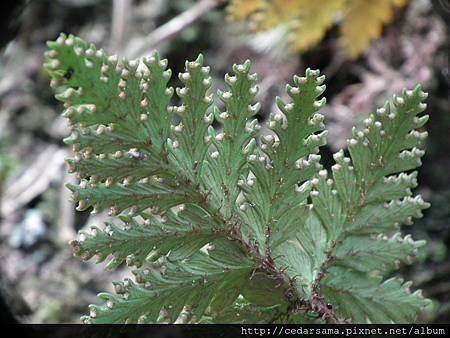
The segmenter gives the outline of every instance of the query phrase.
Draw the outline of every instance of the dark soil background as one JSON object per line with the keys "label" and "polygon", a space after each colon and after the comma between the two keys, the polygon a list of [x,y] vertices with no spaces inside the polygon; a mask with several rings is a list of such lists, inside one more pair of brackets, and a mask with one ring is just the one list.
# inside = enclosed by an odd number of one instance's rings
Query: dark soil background
{"label": "dark soil background", "polygon": [[[408,6],[397,12],[395,21],[384,29],[383,35],[357,60],[348,60],[339,48],[337,29],[333,28],[319,46],[301,55],[287,53],[286,49],[273,48],[277,43],[245,34],[243,25],[226,23],[225,3],[216,4],[214,0],[113,0],[36,0],[3,2],[0,23],[0,300],[0,317],[2,321],[16,321],[30,323],[78,323],[80,315],[86,312],[88,304],[97,301],[95,295],[99,290],[112,290],[111,281],[123,278],[128,272],[124,269],[106,273],[102,266],[83,262],[73,257],[67,241],[75,237],[78,230],[91,224],[100,224],[107,216],[76,212],[64,183],[76,180],[65,171],[64,158],[71,153],[61,140],[69,134],[66,121],[58,115],[63,108],[54,100],[42,67],[45,42],[56,38],[60,32],[73,33],[106,49],[109,53],[132,58],[156,49],[169,60],[169,66],[175,75],[182,70],[186,59],[194,59],[199,52],[203,53],[217,87],[223,86],[223,75],[230,70],[232,64],[250,58],[261,82],[259,98],[263,105],[261,122],[272,108],[274,95],[280,95],[294,74],[301,74],[308,67],[321,69],[326,76],[328,105],[325,110],[330,144],[321,153],[330,162],[331,154],[344,145],[352,125],[358,123],[385,100],[404,87],[411,87],[420,82],[429,93],[428,110],[429,115],[427,152],[420,170],[418,190],[432,205],[423,218],[404,228],[404,233],[411,233],[415,239],[426,239],[428,244],[415,264],[402,267],[398,274],[414,282],[414,287],[422,289],[424,295],[435,300],[417,322],[438,323],[450,322],[450,140],[448,53],[449,49],[448,28],[445,23],[450,21],[450,6],[448,1],[411,0]],[[179,20],[174,32],[156,28],[194,8],[203,8],[203,12],[190,22]],[[173,85],[179,84],[174,76]]]}

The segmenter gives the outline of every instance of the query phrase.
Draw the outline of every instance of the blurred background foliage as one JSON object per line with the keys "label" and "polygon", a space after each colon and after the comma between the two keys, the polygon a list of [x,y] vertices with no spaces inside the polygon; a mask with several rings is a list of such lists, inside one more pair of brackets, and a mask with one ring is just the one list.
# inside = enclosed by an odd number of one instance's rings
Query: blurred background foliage
{"label": "blurred background foliage", "polygon": [[[73,257],[67,241],[74,238],[77,230],[92,224],[100,225],[108,216],[75,211],[64,183],[74,181],[74,177],[66,173],[64,159],[71,152],[61,141],[69,133],[65,120],[58,115],[62,108],[53,98],[46,76],[41,67],[47,40],[55,39],[60,32],[73,33],[104,48],[110,53],[133,58],[145,55],[156,48],[169,60],[169,66],[175,74],[181,71],[186,59],[193,60],[201,51],[211,68],[216,88],[223,87],[223,74],[230,70],[231,65],[249,58],[253,61],[253,70],[259,74],[261,88],[259,98],[263,106],[259,119],[263,122],[271,109],[275,95],[281,95],[285,83],[308,67],[321,69],[326,76],[328,105],[324,111],[330,132],[329,145],[322,150],[322,156],[330,165],[332,153],[345,145],[351,126],[358,123],[377,106],[394,93],[420,82],[429,93],[428,110],[430,116],[427,152],[419,178],[419,191],[432,205],[423,218],[403,231],[428,242],[419,262],[402,268],[400,274],[435,301],[418,322],[447,323],[450,318],[450,233],[450,143],[447,136],[450,130],[448,57],[448,29],[445,23],[450,20],[450,7],[445,0],[395,0],[366,1],[389,5],[388,13],[374,13],[372,18],[360,9],[355,12],[356,18],[378,20],[380,25],[355,53],[343,46],[346,8],[340,6],[330,20],[320,23],[307,21],[304,30],[287,31],[283,21],[269,19],[282,17],[287,7],[245,10],[236,6],[261,3],[285,3],[291,6],[313,1],[265,0],[252,1],[188,0],[31,0],[13,2],[2,12],[0,36],[0,202],[0,315],[13,314],[18,321],[43,323],[78,322],[90,302],[95,302],[95,290],[112,290],[107,281],[121,279],[126,271],[104,272],[101,266],[83,263]],[[321,19],[320,8],[309,8],[308,20]],[[307,31],[315,26],[319,27],[316,33]],[[178,85],[175,75],[170,85]],[[299,15],[297,11],[290,11],[290,15]],[[352,2],[329,0],[337,3]],[[264,29],[256,29],[263,23]]]}
{"label": "blurred background foliage", "polygon": [[370,46],[371,41],[380,37],[382,33],[383,26],[394,19],[395,8],[404,6],[409,0],[334,0],[320,1],[298,0],[232,0],[227,8],[229,21],[245,21],[249,23],[249,28],[256,32],[262,32],[276,29],[284,33],[293,51],[300,52],[306,51],[314,47],[323,39],[327,32],[335,23],[339,23],[340,42],[346,54],[354,59]]}

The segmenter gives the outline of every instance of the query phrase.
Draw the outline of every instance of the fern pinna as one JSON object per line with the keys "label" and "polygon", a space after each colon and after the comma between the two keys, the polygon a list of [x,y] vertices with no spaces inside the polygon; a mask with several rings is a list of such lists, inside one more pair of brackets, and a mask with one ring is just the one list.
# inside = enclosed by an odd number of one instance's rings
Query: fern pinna
{"label": "fern pinna", "polygon": [[[428,302],[419,291],[410,292],[411,283],[398,278],[385,278],[402,262],[409,262],[424,243],[398,233],[400,224],[408,224],[430,205],[419,196],[412,197],[411,189],[417,186],[417,169],[424,153],[420,148],[428,133],[419,131],[429,117],[419,113],[424,112],[426,95],[419,86],[412,90],[407,90],[369,116],[348,142],[348,154],[342,150],[334,155],[335,162],[329,173],[320,163],[319,148],[327,142],[323,116],[317,112],[324,106],[324,77],[316,70],[308,69],[304,77],[294,76],[292,85],[287,86],[288,103],[277,97],[278,111],[270,115],[264,135],[260,136],[260,127],[255,117],[261,104],[253,102],[258,91],[256,75],[250,73],[250,61],[232,67],[233,73],[225,76],[228,89],[217,94],[224,108],[213,107],[214,96],[209,93],[211,78],[201,55],[194,61],[186,62],[185,72],[178,75],[183,86],[175,90],[167,85],[172,73],[157,52],[142,60],[118,60],[77,37],[62,34],[56,41],[48,43],[45,66],[58,100],[62,101],[73,132],[65,141],[73,146],[74,156],[67,160],[70,171],[79,175],[80,185],[68,185],[80,211],[91,207],[93,213],[106,210],[118,220],[80,232],[79,238],[70,242],[76,255],[87,261],[96,255],[98,263],[108,259],[107,269],[115,269],[125,261],[136,278],[114,282],[116,294],[100,293],[105,305],[90,305],[90,314],[81,319],[88,323],[150,323],[175,322],[182,314],[186,323],[309,323],[313,322],[400,323],[412,321]],[[171,105],[174,92],[178,98],[179,105]],[[213,120],[221,127],[212,128]]]}

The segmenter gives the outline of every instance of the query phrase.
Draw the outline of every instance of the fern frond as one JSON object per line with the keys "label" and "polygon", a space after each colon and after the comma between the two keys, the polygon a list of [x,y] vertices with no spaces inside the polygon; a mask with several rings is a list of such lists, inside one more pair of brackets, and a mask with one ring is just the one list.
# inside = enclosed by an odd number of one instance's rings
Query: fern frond
{"label": "fern frond", "polygon": [[[388,103],[365,120],[362,128],[353,130],[353,138],[348,141],[351,158],[345,157],[342,151],[334,155],[336,163],[332,168],[334,179],[327,179],[327,172],[323,170],[316,179],[311,195],[314,211],[327,231],[326,259],[321,266],[315,282],[316,291],[322,288],[336,292],[336,298],[327,291],[327,295],[342,304],[338,299],[342,294],[353,297],[356,303],[361,302],[361,308],[341,306],[337,311],[341,316],[362,322],[386,322],[386,315],[396,322],[412,321],[415,310],[428,303],[416,293],[409,295],[407,287],[395,280],[378,280],[373,277],[373,271],[381,271],[394,266],[400,261],[409,261],[423,242],[413,242],[409,237],[402,240],[397,233],[391,238],[383,234],[388,234],[398,229],[399,224],[411,224],[412,217],[422,217],[421,211],[429,206],[420,196],[410,197],[416,174],[393,176],[399,172],[414,169],[421,164],[420,159],[424,152],[420,148],[427,134],[416,130],[424,125],[429,116],[417,116],[427,107],[422,101],[427,96],[418,85],[414,90],[404,90],[402,96],[394,96],[392,106]],[[354,290],[347,284],[348,280],[342,275],[357,279],[359,284]],[[401,301],[397,297],[408,303],[409,310],[402,310]],[[383,312],[382,299],[390,310]],[[380,187],[381,183],[387,187],[386,196]],[[362,289],[359,285],[367,285],[366,289]],[[364,266],[360,260],[365,256]],[[333,267],[337,263],[340,268]]]}
{"label": "fern frond", "polygon": [[294,76],[295,87],[287,85],[287,92],[293,102],[285,103],[277,97],[277,104],[282,113],[278,112],[270,115],[268,125],[272,133],[261,137],[261,150],[255,149],[254,153],[249,155],[248,159],[252,173],[250,177],[241,180],[240,185],[246,196],[246,201],[241,204],[242,216],[247,224],[252,227],[251,232],[262,252],[273,249],[279,244],[292,237],[291,230],[296,228],[293,213],[300,217],[306,213],[305,206],[311,184],[309,181],[320,168],[318,151],[320,146],[324,145],[327,132],[323,130],[323,116],[317,112],[326,102],[325,98],[318,99],[325,89],[323,76],[319,76],[319,72],[307,69],[305,77]]}
{"label": "fern frond", "polygon": [[97,264],[103,261],[109,256],[113,256],[106,268],[113,269],[126,260],[127,265],[140,267],[147,261],[154,261],[163,256],[167,255],[172,260],[176,261],[190,256],[208,243],[217,238],[221,231],[220,224],[214,224],[210,217],[201,209],[191,204],[175,212],[170,211],[162,217],[155,216],[150,214],[143,215],[143,219],[139,221],[129,216],[121,216],[123,226],[108,222],[105,230],[93,225],[89,231],[81,231],[79,240],[71,241],[75,254],[86,261],[97,254]]}
{"label": "fern frond", "polygon": [[179,78],[185,87],[176,88],[176,92],[182,103],[181,106],[170,108],[181,121],[179,124],[173,127],[174,133],[174,141],[170,143],[173,161],[185,174],[192,182],[197,183],[208,147],[208,143],[204,141],[209,127],[213,120],[212,113],[206,112],[213,101],[212,96],[207,94],[207,92],[211,84],[211,78],[209,75],[209,67],[203,65],[203,56],[201,54],[194,62],[186,62],[185,72],[179,74]]}
{"label": "fern frond", "polygon": [[361,272],[379,272],[383,273],[391,270],[397,267],[400,262],[406,263],[410,263],[417,254],[418,248],[422,247],[425,243],[424,241],[413,241],[409,235],[402,238],[400,233],[396,233],[390,237],[379,234],[376,238],[372,238],[365,236],[349,236],[336,248],[335,263]]}
{"label": "fern frond", "polygon": [[229,242],[216,241],[207,253],[198,252],[183,261],[158,263],[134,272],[141,286],[127,280],[115,284],[118,295],[102,293],[98,296],[106,301],[106,306],[90,306],[90,315],[83,318],[86,322],[102,323],[123,322],[146,323],[157,322],[160,315],[160,311],[164,309],[168,322],[174,322],[177,318],[185,305],[189,305],[191,314],[197,318],[201,318],[209,306],[213,313],[229,306],[235,301],[244,285],[248,283],[254,264],[238,247]]}
{"label": "fern frond", "polygon": [[170,184],[163,182],[159,182],[159,177],[143,180],[136,183],[127,178],[120,184],[111,184],[107,181],[104,183],[93,183],[91,175],[90,184],[84,179],[80,185],[73,185],[69,184],[68,188],[74,192],[73,196],[73,200],[78,202],[77,210],[82,211],[93,205],[93,213],[99,212],[109,207],[109,214],[114,217],[127,209],[132,216],[149,208],[155,208],[162,213],[170,208],[185,203],[190,203],[198,201],[202,198],[191,186],[184,187],[176,183]]}
{"label": "fern frond", "polygon": [[[111,216],[118,216],[120,222],[107,222],[104,228],[92,226],[90,231],[80,231],[79,239],[71,241],[75,254],[87,261],[96,255],[98,263],[108,259],[107,268],[114,269],[124,262],[134,269],[135,281],[115,282],[117,295],[101,293],[105,306],[91,305],[90,315],[83,317],[84,322],[105,323],[140,322],[175,322],[182,312],[189,314],[192,322],[241,323],[264,322],[302,323],[321,322],[409,322],[428,302],[417,292],[409,293],[410,283],[384,277],[402,262],[410,263],[424,242],[401,236],[398,230],[399,224],[408,224],[430,205],[411,192],[417,185],[417,173],[426,132],[419,131],[429,118],[423,114],[425,94],[420,87],[404,92],[364,121],[364,126],[354,130],[348,146],[349,156],[342,151],[334,155],[335,161],[330,174],[320,163],[319,148],[326,143],[326,132],[320,110],[325,104],[323,78],[318,71],[307,69],[305,76],[293,76],[294,86],[287,85],[288,103],[277,97],[278,112],[271,113],[265,135],[259,135],[260,127],[255,117],[261,107],[255,100],[258,89],[256,75],[250,73],[250,62],[233,66],[233,74],[226,75],[227,90],[217,92],[224,105],[223,112],[212,105],[215,97],[208,92],[212,80],[201,55],[194,61],[186,63],[185,71],[178,76],[184,86],[176,90],[181,105],[169,105],[174,90],[166,87],[171,74],[157,53],[141,61],[118,60],[75,37],[62,34],[55,42],[50,42],[45,64],[58,99],[62,101],[73,132],[66,142],[72,145],[75,156],[67,160],[70,171],[77,173],[81,183],[68,185],[80,211],[92,207],[93,213],[108,209]],[[215,119],[217,130],[211,126]]]}
{"label": "fern frond", "polygon": [[352,318],[353,323],[408,323],[412,321],[420,310],[430,302],[423,299],[420,290],[413,293],[409,289],[411,282],[403,282],[403,280],[396,278],[392,278],[382,281],[381,278],[367,277],[367,275],[349,270],[336,268],[331,268],[328,272],[328,274],[324,281],[321,291],[324,297],[337,307],[340,316],[347,318]]}
{"label": "fern frond", "polygon": [[214,206],[221,211],[225,218],[230,218],[236,210],[235,202],[239,193],[237,183],[241,175],[249,171],[246,167],[246,155],[255,147],[253,139],[260,127],[257,120],[253,118],[259,111],[261,105],[257,103],[252,103],[258,91],[256,74],[250,74],[250,61],[247,60],[243,65],[234,65],[232,75],[226,74],[225,79],[229,90],[224,92],[219,90],[218,95],[225,107],[225,111],[214,110],[215,118],[221,125],[221,129],[217,134],[211,126],[207,140],[208,144],[212,144],[212,149],[205,164],[203,179],[204,185],[211,194],[211,199]]}

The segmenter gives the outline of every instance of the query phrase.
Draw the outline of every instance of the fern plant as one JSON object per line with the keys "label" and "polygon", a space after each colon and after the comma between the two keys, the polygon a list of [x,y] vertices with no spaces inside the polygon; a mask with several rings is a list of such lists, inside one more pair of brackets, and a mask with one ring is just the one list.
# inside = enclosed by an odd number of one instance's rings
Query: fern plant
{"label": "fern plant", "polygon": [[[428,133],[419,131],[429,117],[419,114],[424,111],[426,94],[420,87],[405,91],[368,117],[361,128],[355,128],[348,144],[349,154],[341,151],[334,155],[335,163],[329,172],[320,165],[319,147],[327,143],[322,114],[317,113],[327,100],[321,97],[325,89],[324,78],[317,70],[307,70],[305,76],[294,76],[292,85],[286,87],[289,103],[277,98],[279,111],[270,115],[267,133],[260,137],[260,127],[255,117],[261,105],[254,102],[258,91],[256,74],[250,73],[250,61],[232,67],[233,73],[224,76],[228,89],[217,93],[225,108],[215,108],[209,89],[211,85],[210,68],[204,65],[202,56],[186,64],[185,72],[178,75],[182,85],[175,90],[167,85],[172,73],[157,52],[142,60],[119,60],[75,36],[62,34],[56,41],[49,42],[45,65],[58,100],[62,101],[73,132],[65,141],[73,147],[74,157],[67,160],[70,172],[75,172],[80,178],[79,185],[68,185],[80,210],[92,208],[93,214],[107,209],[116,220],[80,233],[79,238],[70,242],[75,254],[86,261],[95,256],[98,262],[108,260],[106,269],[114,269],[124,263],[133,268],[134,279],[114,282],[116,294],[100,293],[105,305],[90,305],[90,314],[81,318],[85,323],[149,323],[174,322],[179,318],[191,323],[306,323],[311,322],[396,323],[411,322],[428,302],[419,291],[410,292],[411,283],[396,277],[385,279],[402,262],[410,262],[424,242],[399,234],[399,224],[408,224],[430,205],[419,196],[412,197],[411,189],[417,185],[417,168],[425,151],[420,149]],[[174,93],[178,96],[178,105],[171,104]],[[212,128],[215,120],[221,128]]]}
{"label": "fern plant", "polygon": [[276,28],[282,28],[287,32],[293,51],[301,52],[311,49],[321,41],[329,29],[337,22],[340,26],[341,44],[348,56],[356,58],[369,47],[371,42],[381,36],[383,26],[393,20],[395,8],[404,6],[408,0],[381,0],[377,1],[367,0],[334,0],[320,1],[298,0],[232,0],[227,8],[229,21],[248,21],[253,29],[258,32],[270,30]]}

